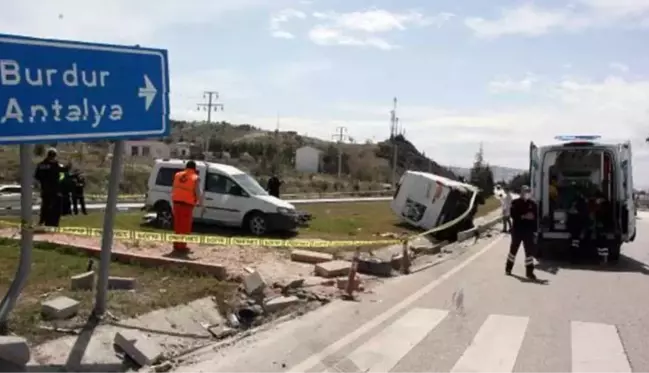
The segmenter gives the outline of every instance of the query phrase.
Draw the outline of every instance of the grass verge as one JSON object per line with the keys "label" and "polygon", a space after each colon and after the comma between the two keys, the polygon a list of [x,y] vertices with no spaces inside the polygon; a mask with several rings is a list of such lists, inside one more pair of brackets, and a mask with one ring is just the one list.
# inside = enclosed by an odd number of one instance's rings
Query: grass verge
{"label": "grass verge", "polygon": [[[94,300],[94,291],[73,291],[69,290],[71,276],[86,272],[89,258],[59,245],[47,243],[35,243],[31,271],[28,281],[9,320],[9,325],[12,332],[27,338],[31,343],[36,344],[63,335],[40,326],[49,324],[41,319],[40,310],[42,301],[58,296],[68,296],[81,302],[81,310],[75,318],[57,323],[57,327],[69,328],[73,329],[82,326],[90,314]],[[133,317],[157,309],[170,307],[208,296],[223,299],[236,289],[234,284],[219,281],[212,277],[198,275],[182,271],[140,267],[140,266],[111,263],[111,276],[137,277],[137,288],[133,291],[109,291],[108,306],[111,313],[120,318]],[[0,294],[4,295],[9,287],[16,270],[20,253],[18,241],[0,237]]]}
{"label": "grass verge", "polygon": [[[419,233],[417,229],[401,224],[390,208],[389,202],[385,201],[374,202],[305,204],[297,205],[298,210],[309,212],[313,217],[309,227],[300,228],[296,238],[316,238],[336,240],[346,240],[350,239],[365,240],[377,239],[379,234],[389,232],[398,234],[405,233]],[[141,224],[143,213],[138,211],[118,214],[115,221],[115,229],[155,231],[158,229]],[[62,218],[61,226],[73,226],[95,228],[102,228],[104,213],[96,212],[88,215],[66,216]],[[245,235],[243,231],[221,229],[214,227],[195,227],[194,231],[199,234],[231,235]],[[495,198],[490,198],[483,205],[479,206],[476,217],[482,216],[499,207],[499,201]],[[18,222],[18,218],[12,217],[3,220]]]}

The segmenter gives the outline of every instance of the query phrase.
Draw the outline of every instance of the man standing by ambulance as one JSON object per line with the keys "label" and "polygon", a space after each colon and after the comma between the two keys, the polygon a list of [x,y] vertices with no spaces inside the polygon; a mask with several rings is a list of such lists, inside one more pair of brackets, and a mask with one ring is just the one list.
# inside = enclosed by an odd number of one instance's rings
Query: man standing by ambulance
{"label": "man standing by ambulance", "polygon": [[[191,234],[193,221],[193,213],[195,206],[199,204],[202,196],[202,192],[200,186],[199,176],[196,170],[196,163],[193,161],[188,161],[185,170],[177,172],[174,177],[172,188],[173,216],[175,233],[184,235]],[[173,242],[173,254],[184,255],[191,253],[185,242]]]}
{"label": "man standing by ambulance", "polygon": [[525,259],[526,277],[531,280],[537,280],[534,271],[533,249],[534,245],[534,235],[536,231],[537,221],[537,205],[531,198],[531,192],[529,186],[522,186],[520,197],[514,200],[511,205],[511,216],[513,220],[510,249],[507,258],[505,271],[507,275],[511,275],[517,253],[522,242],[524,249]]}

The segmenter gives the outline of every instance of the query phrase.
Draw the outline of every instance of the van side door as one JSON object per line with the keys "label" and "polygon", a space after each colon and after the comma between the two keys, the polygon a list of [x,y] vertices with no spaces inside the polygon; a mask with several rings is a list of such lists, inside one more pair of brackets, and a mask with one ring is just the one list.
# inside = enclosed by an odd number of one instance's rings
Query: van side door
{"label": "van side door", "polygon": [[620,146],[621,189],[623,198],[622,205],[626,210],[625,216],[627,223],[626,232],[623,236],[623,240],[627,242],[635,240],[636,226],[636,208],[634,199],[633,180],[632,155],[630,142],[626,142]]}
{"label": "van side door", "polygon": [[206,178],[204,196],[204,211],[202,215],[203,219],[207,221],[214,221],[225,225],[234,226],[240,225],[243,215],[248,211],[244,211],[246,206],[246,202],[249,198],[246,192],[242,190],[238,184],[228,177],[208,170]]}

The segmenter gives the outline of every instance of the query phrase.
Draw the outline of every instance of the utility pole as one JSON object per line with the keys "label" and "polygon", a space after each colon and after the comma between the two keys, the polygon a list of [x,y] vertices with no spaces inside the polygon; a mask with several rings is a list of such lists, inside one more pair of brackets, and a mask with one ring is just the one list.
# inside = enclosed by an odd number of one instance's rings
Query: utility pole
{"label": "utility pole", "polygon": [[390,139],[392,143],[393,148],[392,171],[392,185],[394,189],[396,187],[397,179],[397,169],[398,151],[398,147],[397,143],[396,138],[399,133],[399,128],[398,130],[399,123],[399,119],[396,115],[397,103],[397,99],[395,96],[393,99],[393,108],[390,113]]}
{"label": "utility pole", "polygon": [[347,133],[347,128],[342,126],[336,128],[336,133],[332,135],[332,137],[338,144],[338,178],[340,178],[342,174],[342,143],[348,138]]}
{"label": "utility pole", "polygon": [[[211,124],[211,115],[212,111],[217,112],[219,109],[224,110],[224,104],[216,102],[219,98],[219,93],[215,91],[205,91],[203,95],[204,99],[207,99],[207,103],[197,103],[198,110],[204,109],[203,110],[207,111],[207,125]],[[210,137],[204,139],[205,144],[204,147],[205,147],[204,151],[208,153]]]}

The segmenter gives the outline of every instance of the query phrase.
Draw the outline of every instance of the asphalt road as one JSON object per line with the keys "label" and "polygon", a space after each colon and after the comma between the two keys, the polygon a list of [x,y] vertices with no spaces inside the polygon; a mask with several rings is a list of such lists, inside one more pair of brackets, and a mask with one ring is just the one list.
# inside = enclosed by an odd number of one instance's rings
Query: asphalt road
{"label": "asphalt road", "polygon": [[177,371],[186,372],[242,371],[341,372],[467,372],[649,372],[649,233],[649,214],[641,211],[636,242],[625,245],[622,257],[617,267],[585,262],[574,267],[561,260],[540,263],[537,275],[545,283],[532,283],[524,280],[523,256],[520,252],[513,272],[521,278],[504,276],[504,265],[509,239],[502,234],[459,250],[443,263],[412,275],[389,280],[371,294],[364,295],[360,302],[336,302],[296,319],[261,332],[230,347],[217,350],[207,349],[188,359]]}

